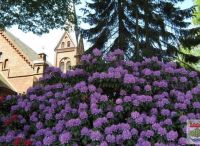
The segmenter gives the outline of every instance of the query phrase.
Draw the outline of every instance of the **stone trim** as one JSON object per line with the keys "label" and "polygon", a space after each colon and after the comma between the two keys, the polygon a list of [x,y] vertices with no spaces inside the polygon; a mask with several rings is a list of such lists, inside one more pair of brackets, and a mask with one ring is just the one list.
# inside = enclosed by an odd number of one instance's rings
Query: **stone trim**
{"label": "stone trim", "polygon": [[17,53],[31,68],[33,68],[33,64],[31,63],[32,61],[22,52],[21,52],[19,48],[17,48],[15,44],[10,40],[8,36],[5,36],[7,35],[2,32],[0,32],[0,33],[2,36],[8,43]]}

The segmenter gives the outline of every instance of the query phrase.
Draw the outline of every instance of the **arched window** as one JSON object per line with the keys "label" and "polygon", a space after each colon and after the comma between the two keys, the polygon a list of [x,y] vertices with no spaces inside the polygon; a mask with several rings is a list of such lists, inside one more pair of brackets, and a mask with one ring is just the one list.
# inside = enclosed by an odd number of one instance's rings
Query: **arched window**
{"label": "arched window", "polygon": [[64,65],[65,63],[64,62],[60,62],[59,68],[60,68],[63,73],[64,70]]}
{"label": "arched window", "polygon": [[65,72],[71,69],[71,63],[70,58],[66,57],[65,57],[63,58],[62,58],[59,64],[59,68],[60,68],[62,72]]}
{"label": "arched window", "polygon": [[70,47],[70,41],[67,42],[67,47]]}
{"label": "arched window", "polygon": [[71,61],[68,61],[66,64],[66,71],[70,70],[71,68]]}
{"label": "arched window", "polygon": [[4,62],[4,69],[7,68],[8,60],[7,58]]}
{"label": "arched window", "polygon": [[62,50],[65,46],[65,43],[63,41],[61,44],[61,48]]}
{"label": "arched window", "polygon": [[40,67],[38,67],[37,70],[37,75],[40,71]]}

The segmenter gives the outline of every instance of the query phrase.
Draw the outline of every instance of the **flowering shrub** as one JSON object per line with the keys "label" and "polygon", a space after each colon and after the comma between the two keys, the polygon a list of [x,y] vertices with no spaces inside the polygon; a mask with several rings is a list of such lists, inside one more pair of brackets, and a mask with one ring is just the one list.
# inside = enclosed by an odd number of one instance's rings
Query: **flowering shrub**
{"label": "flowering shrub", "polygon": [[51,145],[79,146],[84,145],[91,146],[95,145],[106,146],[124,145],[129,146],[149,146],[153,145],[158,146],[167,146],[186,145],[186,120],[191,119],[200,118],[200,100],[199,96],[200,92],[199,80],[196,72],[187,70],[179,67],[173,62],[164,63],[160,61],[155,57],[140,62],[124,61],[122,50],[116,50],[103,57],[101,53],[98,49],[94,49],[93,53],[82,57],[83,65],[76,69],[63,74],[58,68],[48,68],[45,73],[44,77],[40,79],[39,84],[28,90],[26,95],[18,96],[8,96],[3,104],[10,110],[9,114],[4,114],[0,119],[3,124],[0,131],[0,143],[4,144],[23,145],[32,145],[36,146]]}

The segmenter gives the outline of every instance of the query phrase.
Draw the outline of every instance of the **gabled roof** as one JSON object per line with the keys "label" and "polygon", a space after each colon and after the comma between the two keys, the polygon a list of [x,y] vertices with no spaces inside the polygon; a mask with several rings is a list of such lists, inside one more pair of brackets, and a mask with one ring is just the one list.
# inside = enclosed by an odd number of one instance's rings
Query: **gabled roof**
{"label": "gabled roof", "polygon": [[55,50],[58,48],[65,36],[66,34],[68,36],[70,40],[73,44],[75,47],[76,45],[75,46],[74,42],[71,37],[67,31],[65,31],[62,36],[55,48]]}
{"label": "gabled roof", "polygon": [[16,47],[19,47],[17,48],[21,49],[22,52],[32,61],[36,60],[37,58],[38,60],[38,54],[31,48],[24,43],[19,39],[13,35],[13,34],[6,30],[4,31],[7,36],[7,38],[8,36],[10,40],[14,43],[15,43]]}
{"label": "gabled roof", "polygon": [[11,86],[1,74],[0,75],[0,87],[8,88],[9,89],[13,90],[13,88]]}

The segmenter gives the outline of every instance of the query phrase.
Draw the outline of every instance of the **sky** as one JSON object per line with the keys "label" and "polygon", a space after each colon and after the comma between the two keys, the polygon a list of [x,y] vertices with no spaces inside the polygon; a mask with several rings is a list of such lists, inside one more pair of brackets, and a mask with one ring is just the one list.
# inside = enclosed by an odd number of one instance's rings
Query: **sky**
{"label": "sky", "polygon": [[[47,55],[47,60],[52,64],[54,64],[54,55],[55,55],[54,51],[55,47],[59,41],[64,31],[59,29],[49,30],[51,31],[47,34],[44,34],[40,36],[36,35],[31,32],[25,33],[18,29],[17,26],[13,26],[13,27],[7,30],[17,37],[26,44],[38,53],[46,53]],[[180,4],[182,8],[186,8],[191,6],[193,1],[194,0],[185,0],[185,2],[181,4]],[[75,43],[75,36],[73,32],[70,32],[71,36]],[[89,46],[89,42],[88,44],[85,40],[84,42],[85,48],[86,50]],[[86,28],[90,26],[83,24],[80,26]],[[83,15],[81,11],[77,10],[78,15]],[[85,5],[83,4],[76,9],[78,9],[83,6]]]}

